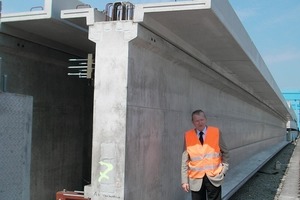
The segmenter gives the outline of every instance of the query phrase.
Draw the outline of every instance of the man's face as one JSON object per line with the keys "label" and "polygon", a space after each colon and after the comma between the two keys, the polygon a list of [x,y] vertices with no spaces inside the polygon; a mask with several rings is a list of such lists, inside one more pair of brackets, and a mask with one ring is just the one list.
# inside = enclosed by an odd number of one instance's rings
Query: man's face
{"label": "man's face", "polygon": [[196,114],[194,114],[192,118],[192,122],[196,129],[200,131],[201,131],[205,128],[207,121],[208,120],[204,117],[203,113],[200,113],[200,115]]}

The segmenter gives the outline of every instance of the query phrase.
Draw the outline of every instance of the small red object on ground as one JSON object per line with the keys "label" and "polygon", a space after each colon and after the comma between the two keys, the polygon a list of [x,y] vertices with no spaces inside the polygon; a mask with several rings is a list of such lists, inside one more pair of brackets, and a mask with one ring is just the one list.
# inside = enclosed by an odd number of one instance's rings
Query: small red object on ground
{"label": "small red object on ground", "polygon": [[63,190],[64,191],[60,191],[56,193],[56,200],[90,200],[90,198],[85,198],[83,194],[76,192],[69,191]]}

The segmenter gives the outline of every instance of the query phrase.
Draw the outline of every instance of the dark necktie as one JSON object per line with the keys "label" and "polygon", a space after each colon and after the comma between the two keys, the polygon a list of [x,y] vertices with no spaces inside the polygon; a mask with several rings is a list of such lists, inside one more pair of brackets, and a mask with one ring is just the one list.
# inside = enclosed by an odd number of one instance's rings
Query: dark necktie
{"label": "dark necktie", "polygon": [[201,130],[199,139],[202,145],[203,145],[203,134],[204,134]]}

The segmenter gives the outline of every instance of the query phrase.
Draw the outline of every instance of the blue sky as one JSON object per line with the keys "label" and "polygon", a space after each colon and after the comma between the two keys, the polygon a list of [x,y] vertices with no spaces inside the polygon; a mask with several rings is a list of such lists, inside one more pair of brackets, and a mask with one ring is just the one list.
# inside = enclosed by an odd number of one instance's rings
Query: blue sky
{"label": "blue sky", "polygon": [[286,1],[278,0],[229,0],[229,1],[239,17],[255,45],[262,56],[266,64],[273,76],[279,87],[282,91],[293,90],[300,91],[300,25],[300,0],[284,0]]}
{"label": "blue sky", "polygon": [[[293,90],[300,91],[300,9],[300,0],[229,0],[229,1],[236,12],[248,33],[264,60],[279,87],[282,91]],[[35,6],[43,6],[44,0],[2,0],[3,4],[3,13],[26,11]],[[97,8],[100,10],[104,10],[106,4],[115,1],[103,0],[81,0],[85,3]],[[171,0],[131,0],[132,3],[166,2]]]}

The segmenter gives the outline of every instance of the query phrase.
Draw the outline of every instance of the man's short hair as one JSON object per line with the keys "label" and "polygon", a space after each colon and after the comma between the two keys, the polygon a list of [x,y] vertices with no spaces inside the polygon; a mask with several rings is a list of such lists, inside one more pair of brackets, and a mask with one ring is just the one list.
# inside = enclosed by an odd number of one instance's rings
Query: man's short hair
{"label": "man's short hair", "polygon": [[205,118],[206,120],[206,116],[204,111],[200,109],[198,110],[194,110],[196,111],[192,112],[191,118],[192,116],[192,122],[193,120],[193,116],[195,115],[199,115],[203,114],[203,115]]}

